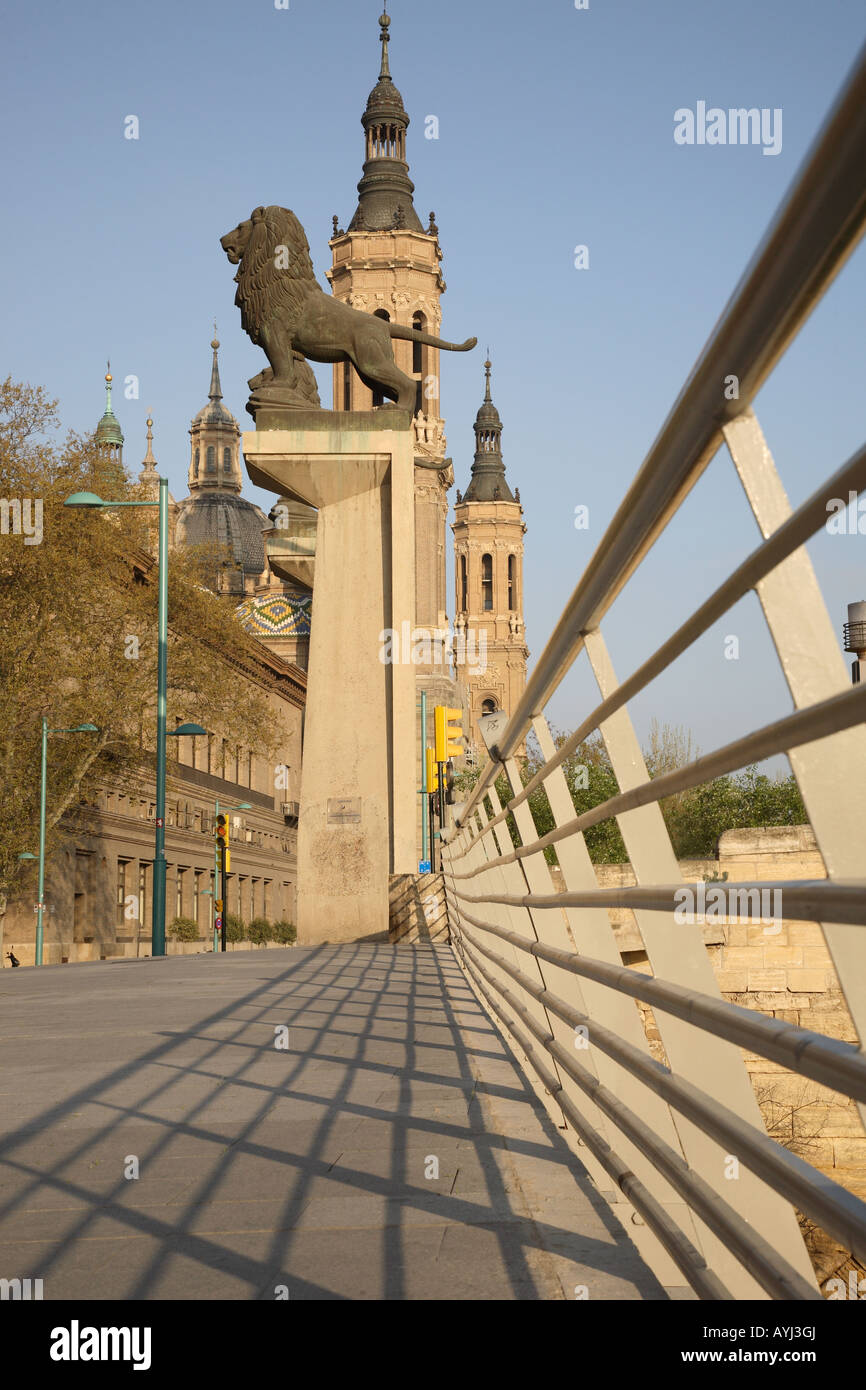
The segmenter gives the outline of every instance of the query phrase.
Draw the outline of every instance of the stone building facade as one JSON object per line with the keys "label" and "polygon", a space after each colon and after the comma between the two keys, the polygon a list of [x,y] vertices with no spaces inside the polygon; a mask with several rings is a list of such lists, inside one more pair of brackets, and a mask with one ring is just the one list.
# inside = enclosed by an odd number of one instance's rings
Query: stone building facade
{"label": "stone building facade", "polygon": [[[199,926],[200,949],[211,948],[214,892],[214,825],[217,802],[229,814],[231,860],[227,906],[247,923],[259,915],[273,921],[294,919],[296,882],[296,829],[299,812],[301,728],[306,686],[304,673],[250,640],[244,675],[267,696],[281,749],[274,764],[252,749],[236,748],[216,735],[170,739],[177,761],[169,762],[165,839],[167,866],[166,923],[177,917],[191,918]],[[150,954],[151,942],[155,808],[155,768],[144,765],[138,778],[100,785],[91,803],[78,808],[67,824],[66,842],[48,862],[43,960],[47,964]],[[3,927],[4,952],[12,949],[23,966],[35,962],[35,917],[29,892],[9,904]]]}

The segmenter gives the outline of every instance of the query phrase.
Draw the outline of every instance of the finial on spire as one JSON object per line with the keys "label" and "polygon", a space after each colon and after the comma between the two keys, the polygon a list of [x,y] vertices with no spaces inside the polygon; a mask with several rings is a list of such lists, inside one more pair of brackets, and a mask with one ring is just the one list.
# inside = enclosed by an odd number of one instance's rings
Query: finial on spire
{"label": "finial on spire", "polygon": [[383,9],[383,13],[379,20],[380,30],[380,36],[382,47],[382,58],[380,74],[380,78],[390,78],[390,74],[388,56],[388,51],[389,35],[388,31],[391,21],[387,13],[386,4]]}
{"label": "finial on spire", "polygon": [[488,347],[488,357],[484,364],[486,379],[485,402],[491,402],[491,372],[492,364],[489,355],[489,345]]}
{"label": "finial on spire", "polygon": [[[211,343],[213,351],[213,360],[212,371],[209,395],[209,400],[221,400],[222,396],[218,362],[218,355],[219,341],[215,336]],[[216,334],[216,322],[214,326]]]}

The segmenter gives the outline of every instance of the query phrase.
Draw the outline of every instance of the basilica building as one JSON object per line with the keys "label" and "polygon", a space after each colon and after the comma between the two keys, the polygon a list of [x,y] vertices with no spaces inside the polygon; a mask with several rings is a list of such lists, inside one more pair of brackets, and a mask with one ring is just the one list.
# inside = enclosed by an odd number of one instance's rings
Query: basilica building
{"label": "basilica building", "polygon": [[[230,748],[218,735],[178,739],[167,804],[166,849],[168,864],[167,923],[180,916],[198,924],[200,949],[209,939],[214,910],[213,824],[217,805],[232,809],[232,860],[227,909],[243,918],[293,919],[303,726],[310,627],[314,619],[316,514],[312,508],[278,497],[269,515],[243,496],[244,474],[238,422],[224,402],[219,369],[219,341],[213,336],[207,400],[191,418],[186,498],[170,501],[170,552],[194,547],[213,566],[207,583],[250,637],[244,675],[268,695],[282,747],[277,770],[251,749]],[[394,339],[395,363],[417,382],[414,421],[416,631],[432,637],[417,668],[417,693],[426,696],[427,728],[417,719],[418,786],[424,746],[433,744],[433,709],[441,703],[463,710],[468,763],[484,757],[476,720],[487,712],[513,710],[525,687],[527,652],[523,614],[523,512],[518,491],[506,478],[501,446],[502,420],[492,398],[490,361],[485,364],[484,397],[474,425],[475,447],[466,491],[456,491],[452,547],[446,536],[455,468],[447,447],[437,347]],[[389,70],[390,17],[380,17],[380,72],[362,113],[363,165],[356,204],[345,230],[334,216],[327,276],[334,296],[360,309],[440,337],[442,330],[443,252],[434,212],[423,222],[416,211],[407,153],[408,112]],[[46,963],[149,953],[155,806],[154,778],[145,770],[137,787],[105,785],[48,871]],[[333,366],[333,408],[342,411],[369,411],[385,405],[346,362]],[[96,446],[122,464],[125,435],[112,407],[110,370],[105,379],[106,405],[95,431]],[[33,959],[33,916],[28,903],[10,903],[5,932],[24,964]],[[136,479],[146,496],[158,493],[159,467],[153,451],[153,420],[147,419],[146,452]],[[149,553],[130,557],[139,579],[150,583],[156,556],[155,528]],[[449,583],[450,555],[454,556],[453,588]]]}

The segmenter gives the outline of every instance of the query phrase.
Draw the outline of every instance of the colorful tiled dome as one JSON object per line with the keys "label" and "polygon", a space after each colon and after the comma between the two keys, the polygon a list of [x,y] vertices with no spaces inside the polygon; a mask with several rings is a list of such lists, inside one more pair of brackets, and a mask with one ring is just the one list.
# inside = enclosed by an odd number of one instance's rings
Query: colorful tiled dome
{"label": "colorful tiled dome", "polygon": [[263,638],[290,637],[309,637],[313,595],[300,591],[256,596],[245,599],[236,609],[236,617],[247,632]]}

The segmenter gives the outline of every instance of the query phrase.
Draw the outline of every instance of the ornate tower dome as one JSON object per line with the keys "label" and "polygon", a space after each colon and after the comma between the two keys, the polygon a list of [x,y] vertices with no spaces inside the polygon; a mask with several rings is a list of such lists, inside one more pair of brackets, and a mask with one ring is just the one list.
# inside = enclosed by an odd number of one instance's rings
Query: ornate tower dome
{"label": "ornate tower dome", "polygon": [[109,361],[105,379],[106,401],[105,411],[98,424],[95,433],[97,447],[108,455],[114,457],[118,463],[122,462],[122,450],[124,438],[119,422],[113,412],[111,398],[112,383],[113,379]]}
{"label": "ornate tower dome", "polygon": [[402,98],[390,75],[388,52],[390,18],[386,11],[379,19],[382,53],[379,79],[369,96],[361,121],[365,131],[365,160],[362,178],[358,185],[359,204],[349,227],[350,231],[368,230],[375,231],[401,227],[418,232],[424,231],[413,204],[414,186],[409,176],[406,154],[406,132],[410,122]]}
{"label": "ornate tower dome", "polygon": [[270,524],[261,508],[241,497],[240,430],[235,418],[222,402],[218,360],[219,341],[215,338],[212,342],[213,358],[208,402],[193,418],[190,429],[191,451],[188,479],[191,494],[178,505],[175,530],[175,543],[178,547],[211,544],[229,552],[224,588],[231,592],[243,593],[267,568],[262,530]]}
{"label": "ornate tower dome", "polygon": [[490,382],[492,364],[489,359],[485,363],[486,384],[484,400],[477,414],[474,428],[476,440],[475,456],[471,471],[471,481],[463,499],[466,502],[515,501],[514,497],[506,479],[501,447],[502,423],[498,410],[492,402]]}

